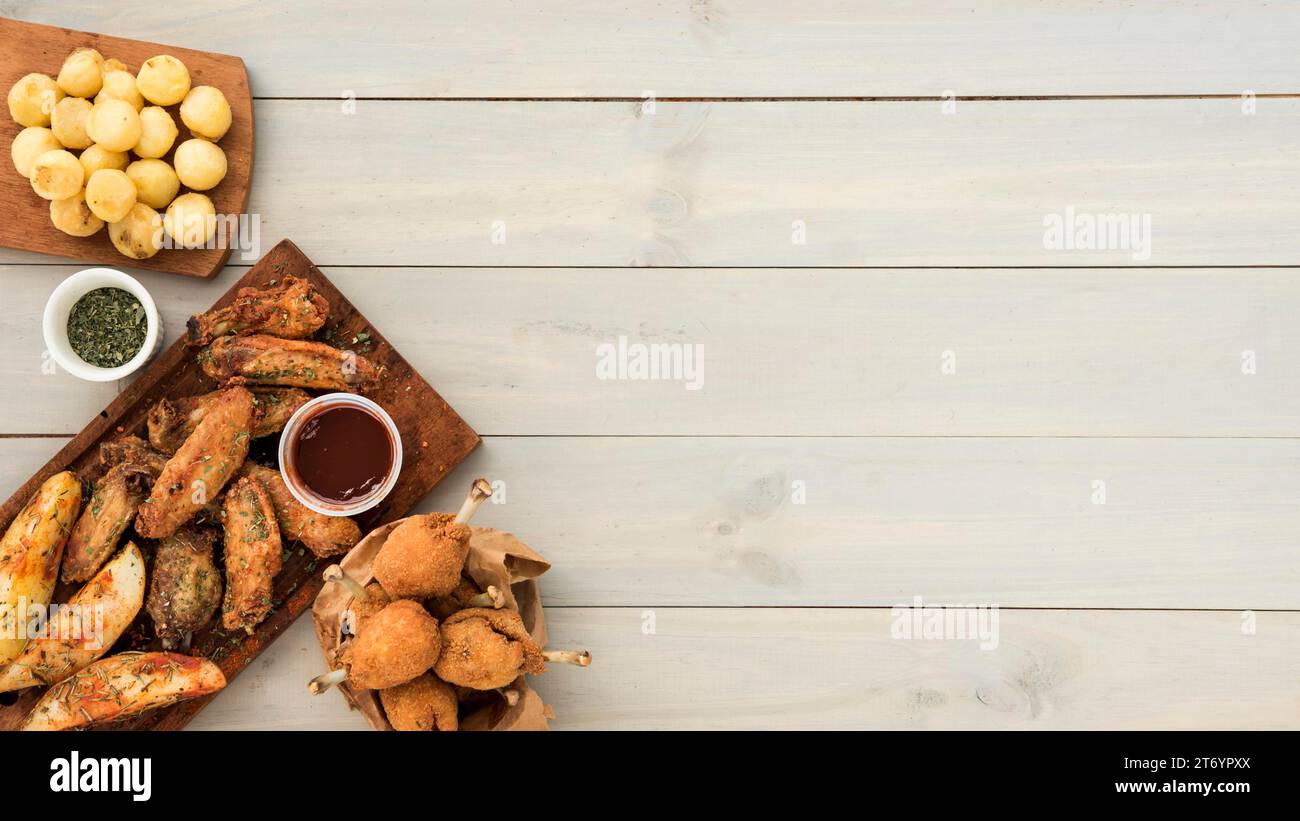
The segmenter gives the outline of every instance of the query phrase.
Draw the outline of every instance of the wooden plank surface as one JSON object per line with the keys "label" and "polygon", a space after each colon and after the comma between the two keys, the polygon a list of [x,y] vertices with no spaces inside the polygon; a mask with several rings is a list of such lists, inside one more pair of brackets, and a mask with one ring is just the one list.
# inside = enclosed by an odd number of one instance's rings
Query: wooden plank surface
{"label": "wooden plank surface", "polygon": [[[484,506],[481,523],[517,534],[554,563],[542,587],[547,606],[891,606],[920,594],[928,599],[1028,607],[1300,609],[1300,568],[1295,561],[1300,522],[1289,514],[1300,494],[1300,440],[1112,439],[935,439],[567,437],[489,437],[458,475],[499,479],[504,503]],[[0,440],[0,482],[9,487],[59,445],[59,440]],[[416,511],[455,510],[464,494],[460,481],[438,487]]]}
{"label": "wooden plank surface", "polygon": [[[249,65],[260,135],[251,210],[259,214],[262,250],[291,235],[410,359],[487,438],[462,471],[502,478],[507,502],[483,510],[484,521],[517,532],[556,563],[542,584],[554,641],[593,650],[591,669],[555,669],[535,682],[557,713],[554,728],[1300,728],[1300,587],[1295,500],[1300,492],[1295,272],[1258,266],[1300,265],[1292,223],[1300,166],[1292,148],[1300,114],[1296,5],[1276,3],[972,2],[653,3],[396,1],[363,9],[338,0],[162,7],[137,0],[81,7],[16,0],[3,15],[242,55]],[[0,250],[0,378],[18,400],[0,414],[0,487],[15,487],[116,390],[41,374],[38,316],[47,294],[71,268],[38,256]],[[305,681],[323,669],[310,623],[302,619],[203,712],[193,728],[365,728],[340,698],[306,696]],[[918,595],[931,603],[1001,605],[1001,647],[891,640],[888,607]],[[704,345],[705,385],[595,379],[595,346],[617,340]],[[1046,249],[1043,220],[1065,212],[1150,216],[1152,252]],[[231,269],[210,283],[144,273],[174,339],[186,315],[209,304],[241,272]],[[456,506],[451,488],[425,499],[421,511]],[[1257,633],[1242,634],[1245,607],[1256,608]],[[830,101],[826,98],[923,97],[912,101]],[[1107,99],[972,100],[1003,96]]]}
{"label": "wooden plank surface", "polygon": [[[234,115],[229,131],[218,141],[227,161],[227,173],[219,185],[205,194],[213,201],[217,213],[232,221],[247,210],[254,154],[253,108],[247,71],[240,57],[178,48],[169,45],[102,36],[93,33],[36,25],[0,18],[0,40],[6,46],[0,57],[0,89],[7,89],[25,74],[40,73],[56,77],[65,57],[77,48],[94,47],[105,57],[120,59],[133,74],[139,71],[144,61],[163,53],[171,54],[186,64],[193,86],[210,85],[222,90]],[[6,217],[0,221],[0,243],[7,248],[17,248],[97,264],[126,265],[204,278],[213,276],[223,268],[234,246],[228,241],[197,249],[163,249],[147,260],[134,260],[119,253],[112,244],[106,227],[91,237],[72,237],[56,229],[50,222],[50,204],[32,191],[30,183],[7,166],[0,175],[0,205]],[[174,144],[178,147],[193,136],[179,115],[179,104],[166,107],[179,131]],[[0,142],[9,146],[22,127],[8,117],[0,117]],[[163,158],[174,166],[174,149]]]}
{"label": "wooden plank surface", "polygon": [[[1160,266],[1300,264],[1291,225],[1276,217],[1292,208],[1300,181],[1300,156],[1288,149],[1300,123],[1300,99],[1267,100],[1249,117],[1235,100],[1144,100],[971,102],[946,116],[936,102],[788,102],[658,104],[652,116],[625,102],[475,102],[363,101],[350,116],[339,101],[258,101],[259,149],[250,212],[259,215],[263,249],[281,238],[320,239],[319,265],[772,266]],[[1150,222],[1150,251],[1046,248],[1044,220],[1074,214],[1135,214]],[[34,259],[5,251],[0,263]]]}
{"label": "wooden plank surface", "polygon": [[[530,681],[557,713],[552,729],[1191,729],[1300,729],[1300,655],[1300,613],[1255,613],[1254,635],[1242,633],[1243,614],[1237,612],[1001,610],[997,650],[981,650],[976,641],[893,640],[890,610],[637,608],[549,608],[546,615],[553,643],[590,649],[594,664],[586,669],[557,666]],[[334,692],[315,698],[306,695],[306,681],[323,669],[309,621],[300,619],[277,645],[277,652],[221,693],[190,727],[197,729],[365,729],[364,721]],[[653,617],[654,635],[642,632]]]}
{"label": "wooden plank surface", "polygon": [[[703,435],[1300,436],[1300,361],[1291,353],[1300,348],[1300,297],[1291,270],[1028,270],[659,270],[413,269],[327,268],[328,276],[370,316],[395,317],[384,329],[419,371],[429,376],[478,430],[495,435]],[[112,397],[109,390],[85,386],[68,375],[42,373],[40,332],[28,318],[39,314],[49,293],[75,267],[0,268],[8,310],[0,312],[0,333],[21,356],[0,358],[0,380],[26,398],[5,410],[0,434],[74,432]],[[622,336],[634,343],[703,345],[703,381],[700,390],[687,390],[683,381],[597,380],[597,348]],[[162,308],[168,340],[183,334],[185,317],[206,308],[242,269],[232,269],[211,285],[152,274],[140,276]],[[307,242],[308,253],[327,252],[332,242],[321,236]],[[956,372],[943,372],[948,351]]]}
{"label": "wooden plank surface", "polygon": [[939,95],[950,89],[959,94],[1006,95],[1296,92],[1300,61],[1293,44],[1300,12],[1290,3],[1248,2],[1219,6],[1185,0],[1155,4],[1021,0],[935,0],[922,4],[877,0],[814,0],[793,5],[775,0],[690,0],[612,4],[595,0],[489,0],[472,3],[395,0],[362,8],[347,0],[307,0],[194,7],[193,3],[164,6],[139,0],[74,5],[18,0],[4,4],[8,16],[240,54],[254,67],[253,87],[259,96],[338,96],[344,93],[383,97],[637,97],[648,91],[664,96],[784,96]]}

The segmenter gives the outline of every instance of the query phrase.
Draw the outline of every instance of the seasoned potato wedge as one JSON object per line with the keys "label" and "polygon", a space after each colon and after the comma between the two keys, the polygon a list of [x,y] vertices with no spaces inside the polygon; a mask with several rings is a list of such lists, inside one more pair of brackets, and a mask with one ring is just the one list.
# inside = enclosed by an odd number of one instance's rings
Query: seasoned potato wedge
{"label": "seasoned potato wedge", "polygon": [[211,661],[181,654],[161,652],[126,652],[97,661],[48,690],[18,728],[25,731],[77,729],[130,716],[158,707],[214,693],[225,687],[226,680],[219,667]]}
{"label": "seasoned potato wedge", "polygon": [[0,693],[34,686],[55,684],[85,668],[109,650],[138,614],[144,600],[146,571],[143,556],[134,543],[129,543],[74,595],[49,628],[49,637],[32,639],[18,658],[0,672]]}
{"label": "seasoned potato wedge", "polygon": [[44,606],[49,604],[53,592],[64,547],[81,506],[82,486],[73,472],[65,471],[48,478],[10,525],[0,543],[0,668],[14,660],[23,650],[28,641],[27,612],[19,612],[19,604]]}

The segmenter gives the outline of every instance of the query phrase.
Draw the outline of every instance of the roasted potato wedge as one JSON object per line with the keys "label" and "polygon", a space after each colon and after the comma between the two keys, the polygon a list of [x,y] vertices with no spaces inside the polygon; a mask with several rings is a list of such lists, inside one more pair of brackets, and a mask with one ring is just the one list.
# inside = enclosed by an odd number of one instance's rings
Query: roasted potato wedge
{"label": "roasted potato wedge", "polygon": [[226,680],[219,667],[209,660],[174,653],[158,652],[126,652],[97,661],[47,691],[19,727],[23,731],[76,729],[135,715],[147,710],[214,693],[224,688]]}
{"label": "roasted potato wedge", "polygon": [[27,624],[18,622],[27,615],[19,612],[20,600],[28,606],[49,604],[57,578],[63,550],[81,506],[82,485],[73,472],[65,471],[48,478],[10,525],[0,543],[0,667],[7,665],[20,655],[28,641]]}
{"label": "roasted potato wedge", "polygon": [[34,686],[55,684],[85,668],[108,651],[136,617],[144,600],[146,571],[143,556],[134,543],[129,543],[73,596],[49,628],[49,638],[31,639],[20,656],[0,672],[0,693]]}

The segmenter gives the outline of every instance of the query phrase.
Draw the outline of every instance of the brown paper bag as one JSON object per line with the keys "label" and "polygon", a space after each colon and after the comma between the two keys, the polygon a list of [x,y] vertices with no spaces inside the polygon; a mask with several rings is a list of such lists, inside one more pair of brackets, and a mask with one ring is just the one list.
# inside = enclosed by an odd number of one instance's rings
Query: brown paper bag
{"label": "brown paper bag", "polygon": [[[483,589],[494,584],[506,597],[505,607],[516,610],[539,647],[546,647],[547,635],[537,578],[551,568],[546,559],[525,545],[513,534],[489,528],[473,527],[465,571]],[[484,706],[460,718],[461,730],[546,730],[552,713],[521,675],[512,686],[520,695],[518,702],[511,707],[501,698],[492,699]],[[338,659],[345,638],[342,632],[343,615],[352,598],[351,594],[339,584],[327,584],[318,595],[312,609],[316,632],[330,670],[340,667]],[[339,563],[344,571],[364,586],[373,580],[372,563],[391,531],[404,520],[398,520],[377,528],[360,541]],[[392,730],[375,691],[353,688],[345,681],[338,686],[353,708],[358,709],[374,729]]]}

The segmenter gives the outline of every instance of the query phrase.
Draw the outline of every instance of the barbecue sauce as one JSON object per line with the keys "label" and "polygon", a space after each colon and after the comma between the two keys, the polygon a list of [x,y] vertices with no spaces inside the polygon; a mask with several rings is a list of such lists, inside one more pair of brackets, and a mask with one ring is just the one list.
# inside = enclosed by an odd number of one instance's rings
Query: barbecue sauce
{"label": "barbecue sauce", "polygon": [[348,406],[325,409],[309,418],[302,427],[293,445],[294,468],[303,483],[321,498],[338,503],[346,503],[366,495],[385,482],[394,464],[394,447],[388,430],[382,421],[364,409]]}

